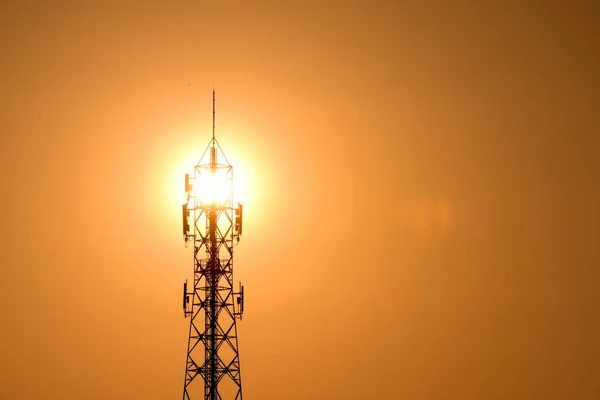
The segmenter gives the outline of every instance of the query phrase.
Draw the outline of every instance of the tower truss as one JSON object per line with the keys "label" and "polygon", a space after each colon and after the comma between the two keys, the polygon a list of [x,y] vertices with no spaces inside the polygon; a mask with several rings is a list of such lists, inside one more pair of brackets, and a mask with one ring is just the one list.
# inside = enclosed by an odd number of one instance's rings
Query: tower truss
{"label": "tower truss", "polygon": [[[233,269],[234,244],[239,242],[242,231],[242,205],[233,206],[233,170],[214,136],[214,94],[213,90],[213,136],[200,160],[195,167],[193,177],[186,174],[185,185],[188,200],[183,206],[183,232],[186,245],[193,244],[194,266],[194,277],[191,289],[184,283],[183,300],[184,316],[190,318],[183,396],[184,400],[202,398],[206,400],[227,399],[242,400],[242,386],[236,320],[242,317],[244,305],[244,287],[239,284],[239,291],[234,292]],[[191,218],[194,226],[189,224]]]}

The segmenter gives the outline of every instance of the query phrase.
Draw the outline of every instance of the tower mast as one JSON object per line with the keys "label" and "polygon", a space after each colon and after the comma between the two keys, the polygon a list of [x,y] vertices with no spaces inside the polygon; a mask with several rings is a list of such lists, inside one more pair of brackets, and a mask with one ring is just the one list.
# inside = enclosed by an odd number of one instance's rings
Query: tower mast
{"label": "tower mast", "polygon": [[[195,167],[193,178],[186,174],[185,188],[188,201],[183,206],[183,231],[186,244],[190,241],[194,244],[194,277],[193,290],[189,293],[186,280],[184,285],[183,300],[184,317],[190,317],[190,322],[183,400],[196,399],[214,400],[221,399],[242,399],[242,391],[236,319],[241,319],[243,311],[243,285],[237,293],[233,288],[233,254],[234,240],[239,241],[242,230],[242,204],[233,207],[232,192],[233,170],[215,137],[215,92],[213,88],[213,125],[212,138],[203,155]],[[194,225],[191,230],[188,220],[192,210]]]}

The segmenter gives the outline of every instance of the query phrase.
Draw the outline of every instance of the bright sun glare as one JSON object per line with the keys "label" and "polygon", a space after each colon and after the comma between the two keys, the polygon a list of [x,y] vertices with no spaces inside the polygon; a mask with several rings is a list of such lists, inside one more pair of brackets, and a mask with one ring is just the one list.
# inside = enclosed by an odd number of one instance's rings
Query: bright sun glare
{"label": "bright sun glare", "polygon": [[224,205],[230,200],[232,189],[232,182],[227,169],[218,169],[214,172],[207,169],[202,169],[197,172],[195,180],[193,183],[193,190],[198,201],[203,205],[213,204],[220,205]]}
{"label": "bright sun glare", "polygon": [[[226,170],[219,170],[216,176],[210,176],[208,169],[202,176],[196,175],[196,179],[189,179],[199,199],[204,203],[210,203],[214,199],[218,202],[226,201],[229,195],[235,208],[241,202],[246,210],[254,210],[254,215],[257,215],[261,190],[261,183],[256,166],[251,162],[253,153],[251,146],[244,145],[234,140],[223,139],[222,144],[228,161],[233,168],[232,174],[228,175]],[[170,216],[164,219],[165,223],[179,223],[180,219],[181,205],[187,201],[187,196],[184,183],[185,174],[189,173],[191,178],[194,177],[194,168],[198,163],[203,150],[206,143],[190,140],[190,136],[202,136],[197,133],[183,135],[178,142],[169,137],[168,145],[173,146],[166,154],[155,173],[160,173],[160,184],[152,187],[154,196],[153,206],[166,211]],[[218,162],[225,161],[219,158]]]}

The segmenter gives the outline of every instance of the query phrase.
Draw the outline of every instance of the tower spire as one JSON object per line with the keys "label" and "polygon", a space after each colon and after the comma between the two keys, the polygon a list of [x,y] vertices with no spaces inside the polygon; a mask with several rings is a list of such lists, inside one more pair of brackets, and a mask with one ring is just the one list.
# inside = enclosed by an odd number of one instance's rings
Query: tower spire
{"label": "tower spire", "polygon": [[213,146],[214,148],[215,132],[215,90],[213,86],[213,119],[212,132]]}

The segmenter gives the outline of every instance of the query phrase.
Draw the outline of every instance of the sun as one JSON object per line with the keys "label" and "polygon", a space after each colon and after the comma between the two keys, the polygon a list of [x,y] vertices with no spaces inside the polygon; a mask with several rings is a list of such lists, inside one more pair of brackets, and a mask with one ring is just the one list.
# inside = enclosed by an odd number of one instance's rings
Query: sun
{"label": "sun", "polygon": [[232,194],[233,184],[232,180],[231,167],[227,168],[218,168],[213,171],[208,168],[196,168],[196,174],[193,184],[193,192],[197,202],[201,205],[213,205],[222,206],[230,202]]}

